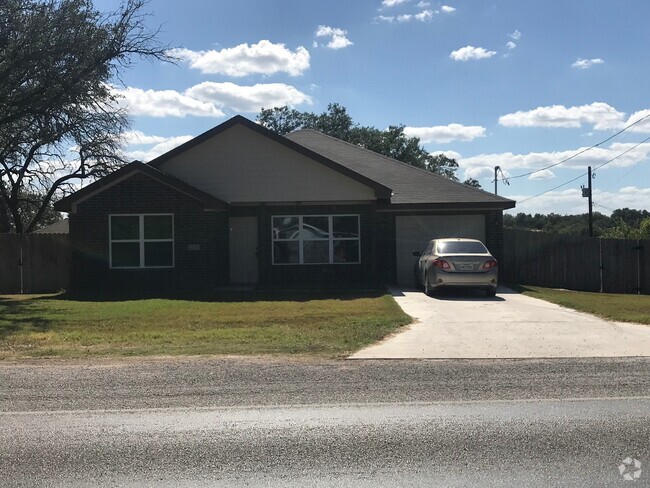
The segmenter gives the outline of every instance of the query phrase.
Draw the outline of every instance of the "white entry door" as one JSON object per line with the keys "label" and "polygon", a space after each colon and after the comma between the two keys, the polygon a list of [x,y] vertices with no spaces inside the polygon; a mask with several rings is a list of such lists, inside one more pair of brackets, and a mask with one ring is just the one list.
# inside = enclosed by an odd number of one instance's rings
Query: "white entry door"
{"label": "white entry door", "polygon": [[229,237],[230,279],[230,283],[257,283],[258,279],[258,230],[257,217],[230,217],[229,221],[230,233]]}

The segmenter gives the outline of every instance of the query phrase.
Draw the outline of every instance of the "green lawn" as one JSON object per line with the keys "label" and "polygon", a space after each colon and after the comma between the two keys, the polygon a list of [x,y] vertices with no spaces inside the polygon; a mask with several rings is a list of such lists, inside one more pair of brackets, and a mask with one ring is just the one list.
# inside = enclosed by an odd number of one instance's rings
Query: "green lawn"
{"label": "green lawn", "polygon": [[267,354],[285,354],[339,356],[347,354],[380,339],[411,320],[399,307],[390,295],[380,292],[351,292],[332,294],[278,292],[250,293],[222,294],[190,299],[154,299],[108,300],[76,299],[61,295],[0,295],[0,359],[35,357],[64,357],[226,354],[248,355]]}
{"label": "green lawn", "polygon": [[529,296],[542,299],[556,304],[596,315],[610,320],[650,324],[650,295],[633,295],[584,292],[546,288],[526,285],[512,288]]}

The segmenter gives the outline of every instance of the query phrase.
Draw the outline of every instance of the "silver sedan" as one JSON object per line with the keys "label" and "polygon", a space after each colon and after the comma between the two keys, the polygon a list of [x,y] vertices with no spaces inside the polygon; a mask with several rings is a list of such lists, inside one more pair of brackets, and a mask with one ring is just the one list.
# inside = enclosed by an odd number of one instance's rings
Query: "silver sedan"
{"label": "silver sedan", "polygon": [[416,283],[424,288],[425,294],[430,295],[444,287],[483,288],[488,296],[495,296],[498,282],[498,263],[482,242],[474,239],[454,238],[432,239],[422,252],[414,251],[414,255],[419,257],[416,269]]}

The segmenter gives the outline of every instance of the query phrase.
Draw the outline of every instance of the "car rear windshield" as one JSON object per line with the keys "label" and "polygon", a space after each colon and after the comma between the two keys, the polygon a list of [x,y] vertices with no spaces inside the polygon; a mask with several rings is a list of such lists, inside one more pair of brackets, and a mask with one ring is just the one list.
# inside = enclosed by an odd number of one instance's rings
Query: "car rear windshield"
{"label": "car rear windshield", "polygon": [[444,242],[438,243],[438,253],[449,254],[484,254],[488,252],[486,248],[482,243],[478,242],[466,242],[460,241],[458,242]]}

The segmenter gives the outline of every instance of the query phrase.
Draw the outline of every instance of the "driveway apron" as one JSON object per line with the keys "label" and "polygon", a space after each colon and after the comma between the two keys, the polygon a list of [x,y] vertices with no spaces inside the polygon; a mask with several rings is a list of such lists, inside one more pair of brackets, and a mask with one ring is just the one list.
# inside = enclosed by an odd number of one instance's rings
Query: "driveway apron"
{"label": "driveway apron", "polygon": [[519,358],[650,356],[650,326],[644,325],[609,321],[516,293],[500,286],[497,297],[485,297],[481,295],[461,292],[430,297],[421,292],[395,289],[390,292],[405,312],[414,318],[414,322],[397,333],[352,355],[349,359],[446,359],[450,358],[467,359]]}

